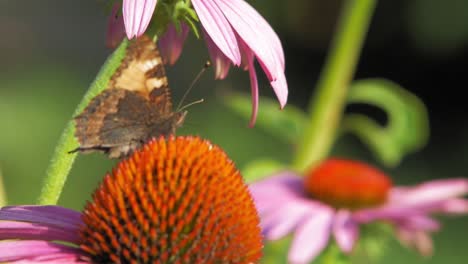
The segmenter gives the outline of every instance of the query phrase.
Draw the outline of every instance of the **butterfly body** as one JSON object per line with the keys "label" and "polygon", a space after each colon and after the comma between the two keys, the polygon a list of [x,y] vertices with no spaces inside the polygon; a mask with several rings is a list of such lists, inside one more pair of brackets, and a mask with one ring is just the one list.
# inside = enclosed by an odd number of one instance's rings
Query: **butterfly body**
{"label": "butterfly body", "polygon": [[118,70],[112,77],[107,88],[93,99],[81,114],[75,117],[76,127],[76,136],[81,146],[74,150],[86,153],[96,151],[104,152],[111,158],[120,158],[128,155],[153,137],[173,135],[176,129],[182,125],[187,112],[173,112],[168,84],[161,58],[154,42],[146,36],[138,39],[128,47],[127,54]]}

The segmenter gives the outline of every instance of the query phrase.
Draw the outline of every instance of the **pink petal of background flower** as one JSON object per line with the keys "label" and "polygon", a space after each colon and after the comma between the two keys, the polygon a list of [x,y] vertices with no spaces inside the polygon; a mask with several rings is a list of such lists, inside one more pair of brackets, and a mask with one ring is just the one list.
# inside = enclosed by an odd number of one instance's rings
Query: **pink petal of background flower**
{"label": "pink petal of background flower", "polygon": [[359,234],[359,230],[358,223],[353,220],[351,212],[344,210],[339,210],[336,214],[335,219],[332,230],[337,243],[341,250],[346,253],[350,253],[352,250],[358,238]]}
{"label": "pink petal of background flower", "polygon": [[310,263],[327,245],[332,234],[340,249],[345,253],[351,252],[359,237],[359,227],[364,224],[376,221],[384,221],[394,226],[396,235],[403,244],[416,249],[423,255],[432,255],[432,242],[430,234],[440,229],[440,223],[429,214],[436,212],[449,213],[454,212],[467,214],[468,203],[468,199],[458,197],[468,194],[468,190],[464,186],[468,183],[468,179],[455,179],[431,181],[412,187],[395,187],[391,190],[389,200],[379,207],[350,210],[345,208],[337,209],[325,203],[315,199],[305,193],[303,179],[298,175],[292,172],[283,172],[252,184],[249,188],[256,204],[261,218],[261,226],[266,240],[275,240],[285,236],[289,233],[295,233],[290,249],[288,259],[289,263]]}
{"label": "pink petal of background flower", "polygon": [[288,258],[291,263],[296,264],[304,264],[309,263],[311,259],[313,259],[319,255],[327,245],[330,237],[331,226],[333,219],[333,211],[325,209],[310,214],[306,217],[297,229],[294,236]]}
{"label": "pink petal of background flower", "polygon": [[111,49],[116,48],[118,44],[122,41],[125,36],[125,28],[123,20],[122,14],[118,14],[121,9],[121,4],[116,2],[113,6],[111,13],[108,19],[108,23],[106,35],[106,47],[111,48]]}
{"label": "pink petal of background flower", "polygon": [[144,33],[150,22],[155,8],[158,0],[123,0],[123,18],[126,32],[128,39],[141,36]]}
{"label": "pink petal of background flower", "polygon": [[210,57],[214,67],[215,71],[215,79],[224,79],[228,75],[231,64],[231,60],[218,48],[211,38],[203,28],[203,32],[204,38],[206,42]]}
{"label": "pink petal of background flower", "polygon": [[180,23],[180,32],[177,32],[175,25],[171,23],[168,27],[166,32],[163,34],[159,40],[159,48],[161,52],[162,57],[165,64],[173,65],[177,61],[181,54],[184,43],[188,35],[189,31],[188,26],[184,23]]}

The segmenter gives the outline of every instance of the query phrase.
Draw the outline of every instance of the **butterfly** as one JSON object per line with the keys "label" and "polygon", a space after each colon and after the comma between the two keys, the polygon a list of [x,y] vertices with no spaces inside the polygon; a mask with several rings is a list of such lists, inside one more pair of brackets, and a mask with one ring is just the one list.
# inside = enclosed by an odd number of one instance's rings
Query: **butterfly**
{"label": "butterfly", "polygon": [[75,134],[80,146],[71,152],[78,151],[84,153],[96,151],[104,152],[110,158],[121,158],[127,156],[152,138],[160,136],[168,136],[174,134],[176,129],[181,126],[187,113],[186,111],[173,111],[170,91],[162,59],[155,43],[147,36],[143,35],[131,43],[128,47],[123,61],[111,78],[106,89],[91,100],[87,107],[74,119],[76,123],[76,130]]}

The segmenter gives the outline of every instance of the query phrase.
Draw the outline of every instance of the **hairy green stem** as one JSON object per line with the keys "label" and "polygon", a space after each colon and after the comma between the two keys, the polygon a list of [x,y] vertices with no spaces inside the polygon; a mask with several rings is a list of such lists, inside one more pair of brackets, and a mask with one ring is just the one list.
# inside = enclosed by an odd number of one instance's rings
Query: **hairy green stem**
{"label": "hairy green stem", "polygon": [[[38,199],[38,204],[44,205],[57,204],[57,202],[77,154],[68,152],[78,147],[78,143],[74,135],[75,131],[75,123],[73,119],[67,124],[59,140],[49,165],[40,195]],[[120,64],[125,54],[128,41],[123,41],[121,45],[111,54],[100,70],[98,74],[74,112],[73,116],[78,116],[91,100],[94,97],[107,87],[109,80]]]}
{"label": "hairy green stem", "polygon": [[346,101],[346,96],[349,84],[353,77],[362,47],[377,0],[349,0],[346,1],[339,19],[336,32],[333,40],[332,45],[316,88],[315,93],[308,106],[309,120],[302,137],[298,143],[298,148],[293,161],[293,165],[295,169],[301,172],[314,166],[327,156],[335,140],[337,130],[344,108]]}

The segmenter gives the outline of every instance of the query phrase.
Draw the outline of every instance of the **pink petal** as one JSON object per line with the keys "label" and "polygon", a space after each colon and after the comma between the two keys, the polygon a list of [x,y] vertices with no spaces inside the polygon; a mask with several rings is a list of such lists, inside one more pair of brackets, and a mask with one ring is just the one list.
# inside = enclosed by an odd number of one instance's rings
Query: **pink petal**
{"label": "pink petal", "polygon": [[468,179],[446,179],[442,180],[436,180],[421,184],[415,187],[408,189],[404,192],[400,192],[397,196],[393,195],[392,202],[408,205],[419,205],[424,204],[431,203],[468,194]]}
{"label": "pink petal", "polygon": [[0,262],[8,262],[12,261],[25,259],[38,257],[51,254],[69,254],[74,256],[78,255],[83,254],[80,249],[64,245],[49,242],[28,240],[29,241],[4,241],[0,243]]}
{"label": "pink petal", "polygon": [[433,253],[433,244],[432,240],[430,236],[427,232],[421,231],[413,231],[402,228],[397,230],[396,235],[399,241],[405,246],[409,248],[414,248],[423,256],[431,256]]}
{"label": "pink petal", "polygon": [[230,59],[233,64],[237,66],[241,64],[241,57],[235,34],[220,8],[218,6],[214,0],[193,0],[192,4],[205,30],[219,49],[220,49],[225,56]]}
{"label": "pink petal", "polygon": [[229,71],[231,63],[231,60],[227,57],[224,54],[216,45],[211,38],[206,32],[207,31],[203,30],[204,36],[210,56],[212,62],[214,66],[215,72],[215,79],[224,79],[227,75]]}
{"label": "pink petal", "polygon": [[333,215],[332,210],[324,210],[322,212],[307,216],[309,218],[303,222],[299,228],[298,228],[294,237],[288,257],[289,262],[295,264],[304,264],[309,263],[323,251],[327,245],[329,240]]}
{"label": "pink petal", "polygon": [[249,124],[250,127],[253,127],[255,123],[257,117],[258,111],[258,102],[259,98],[258,89],[258,82],[255,70],[254,63],[254,56],[252,52],[246,45],[242,40],[239,40],[240,47],[242,52],[245,56],[249,74],[251,86],[252,102],[252,111],[251,118]]}
{"label": "pink petal", "polygon": [[468,214],[468,199],[454,198],[453,199],[449,199],[439,203],[439,204],[432,209],[436,212],[451,214]]}
{"label": "pink petal", "polygon": [[[286,105],[288,90],[284,75],[284,56],[281,44],[277,36],[268,24],[258,12],[243,0],[217,0],[217,4],[239,36],[253,52],[259,61],[261,65],[272,85],[282,108]],[[274,82],[278,79],[283,79],[278,83]]]}
{"label": "pink petal", "polygon": [[352,250],[358,238],[359,234],[359,227],[357,222],[352,219],[350,211],[345,210],[341,210],[337,212],[333,225],[333,233],[337,243],[341,250],[346,253],[350,253]]}
{"label": "pink petal", "polygon": [[108,20],[108,25],[106,35],[106,47],[111,48],[111,49],[116,48],[123,39],[125,35],[125,29],[122,15],[120,14],[119,13],[121,7],[121,3],[116,2],[114,5]]}
{"label": "pink petal", "polygon": [[403,227],[408,230],[412,230],[429,231],[433,232],[434,231],[438,231],[440,228],[440,223],[436,220],[428,216],[422,215],[411,215],[404,218],[403,218],[399,221],[396,222],[396,224],[399,228]]}
{"label": "pink petal", "polygon": [[47,240],[57,240],[69,242],[76,243],[78,242],[79,238],[77,230],[73,230],[60,228],[52,226],[46,224],[36,223],[21,222],[7,221],[0,221],[0,240],[10,239]]}
{"label": "pink petal", "polygon": [[416,214],[426,214],[432,212],[447,212],[452,211],[462,213],[467,212],[467,202],[462,200],[453,201],[455,197],[464,195],[468,193],[468,179],[450,179],[448,180],[437,180],[422,184],[412,188],[404,187],[398,187],[391,191],[390,200],[386,205],[380,207],[361,210],[355,213],[354,217],[361,222],[367,222],[379,219],[401,219]]}
{"label": "pink petal", "polygon": [[72,232],[76,232],[82,222],[80,213],[73,210],[58,206],[8,206],[0,209],[0,220],[22,221],[26,222],[37,223],[59,227],[59,228],[69,230]]}
{"label": "pink petal", "polygon": [[164,63],[166,63],[173,66],[180,56],[182,51],[183,45],[187,37],[189,32],[189,28],[185,23],[181,23],[181,31],[177,32],[175,25],[171,23],[168,27],[167,30],[159,40],[159,47]]}
{"label": "pink petal", "polygon": [[49,254],[30,258],[22,260],[15,261],[10,263],[19,264],[32,264],[36,263],[55,264],[61,264],[65,263],[69,264],[82,263],[91,263],[90,261],[86,261],[82,254],[77,253],[73,254],[67,253],[56,253],[54,254]]}
{"label": "pink petal", "polygon": [[126,32],[128,39],[132,39],[134,37],[139,37],[144,33],[150,22],[157,2],[157,0],[123,0],[123,16]]}
{"label": "pink petal", "polygon": [[260,214],[266,213],[270,210],[274,210],[278,203],[299,197],[303,197],[304,193],[302,184],[302,180],[296,173],[286,171],[254,183],[249,186],[250,191]]}
{"label": "pink petal", "polygon": [[261,224],[264,235],[266,239],[273,240],[279,239],[286,235],[298,226],[301,222],[305,221],[304,217],[309,216],[315,213],[319,213],[325,210],[328,210],[328,207],[314,201],[295,199],[283,201],[281,204],[277,203],[276,210],[272,210],[269,214],[261,214]]}

